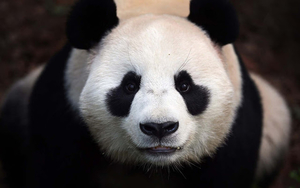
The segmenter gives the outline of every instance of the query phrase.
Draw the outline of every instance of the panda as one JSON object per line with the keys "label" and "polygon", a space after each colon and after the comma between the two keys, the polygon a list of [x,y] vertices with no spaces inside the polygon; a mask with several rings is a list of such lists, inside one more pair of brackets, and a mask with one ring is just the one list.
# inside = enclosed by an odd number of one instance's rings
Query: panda
{"label": "panda", "polygon": [[277,91],[259,76],[248,72],[233,44],[238,35],[238,20],[232,5],[226,0],[190,0],[189,15],[185,17],[169,14],[141,14],[122,19],[118,19],[116,3],[112,0],[81,0],[74,5],[68,19],[66,30],[68,42],[47,64],[39,68],[17,83],[11,88],[2,104],[0,120],[0,154],[10,187],[46,188],[69,187],[192,187],[250,187],[254,184],[263,187],[268,186],[278,170],[288,147],[290,127],[290,117],[286,103]]}

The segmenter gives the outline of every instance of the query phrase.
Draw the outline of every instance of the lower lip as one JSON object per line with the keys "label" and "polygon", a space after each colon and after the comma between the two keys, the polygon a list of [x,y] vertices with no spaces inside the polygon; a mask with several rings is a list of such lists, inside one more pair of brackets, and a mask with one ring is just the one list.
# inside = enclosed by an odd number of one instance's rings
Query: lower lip
{"label": "lower lip", "polygon": [[152,154],[171,154],[175,152],[180,149],[182,148],[178,148],[164,147],[155,147],[151,148],[148,148],[144,150]]}

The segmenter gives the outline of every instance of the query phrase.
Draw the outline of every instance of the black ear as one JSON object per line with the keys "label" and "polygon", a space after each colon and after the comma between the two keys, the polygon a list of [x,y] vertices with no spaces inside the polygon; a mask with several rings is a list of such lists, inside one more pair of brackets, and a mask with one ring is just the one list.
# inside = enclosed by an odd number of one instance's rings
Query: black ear
{"label": "black ear", "polygon": [[66,32],[69,40],[73,47],[80,49],[89,49],[96,45],[106,33],[108,31],[118,24],[117,12],[116,11],[116,6],[113,0],[81,0],[75,4],[71,12],[67,21]]}
{"label": "black ear", "polygon": [[187,19],[204,29],[209,35],[211,39],[215,42],[220,45],[225,45],[234,42],[238,36],[239,30],[239,25],[237,16],[235,10],[228,0],[191,0],[190,5],[190,13]]}

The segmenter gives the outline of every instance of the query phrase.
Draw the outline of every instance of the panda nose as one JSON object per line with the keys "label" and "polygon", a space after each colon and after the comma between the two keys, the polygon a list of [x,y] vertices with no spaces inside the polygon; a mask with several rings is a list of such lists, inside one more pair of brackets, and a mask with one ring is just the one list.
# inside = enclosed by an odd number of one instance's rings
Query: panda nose
{"label": "panda nose", "polygon": [[177,131],[177,130],[179,126],[179,122],[175,122],[167,121],[169,122],[161,123],[143,123],[145,124],[140,123],[140,128],[143,133],[150,136],[152,135],[157,137],[160,139]]}

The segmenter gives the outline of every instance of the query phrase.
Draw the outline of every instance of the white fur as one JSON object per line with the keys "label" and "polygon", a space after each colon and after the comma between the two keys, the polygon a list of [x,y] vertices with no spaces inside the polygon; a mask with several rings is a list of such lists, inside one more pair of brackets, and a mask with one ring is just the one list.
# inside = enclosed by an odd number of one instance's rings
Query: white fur
{"label": "white fur", "polygon": [[261,143],[257,172],[256,173],[257,178],[261,178],[265,173],[272,173],[275,169],[280,161],[283,159],[286,152],[288,148],[290,131],[291,125],[290,126],[291,121],[288,108],[285,102],[278,92],[258,75],[251,74],[252,79],[254,80],[260,92],[262,100],[263,110],[263,135]]}
{"label": "white fur", "polygon": [[89,67],[88,60],[89,56],[88,52],[84,50],[72,49],[72,51],[68,60],[65,75],[65,85],[68,97],[68,98],[74,109],[78,109],[79,103],[78,105],[80,94],[84,86],[87,79],[88,73],[88,65]]}
{"label": "white fur", "polygon": [[[75,59],[69,61],[69,78],[71,78],[75,67],[84,67],[84,74],[80,70],[80,75],[87,75],[87,80],[82,76],[79,84],[75,81],[67,82],[71,89],[69,98],[75,106],[79,104],[80,110],[90,129],[95,139],[106,153],[114,159],[122,161],[149,162],[153,164],[162,165],[187,161],[198,161],[201,156],[213,154],[219,146],[223,144],[230,129],[237,106],[236,99],[239,95],[233,94],[236,90],[232,79],[228,74],[231,70],[225,67],[224,56],[220,57],[215,47],[203,30],[187,21],[186,19],[167,15],[156,16],[152,15],[145,15],[122,21],[102,42],[98,47],[94,49],[89,58],[84,56],[83,60],[90,61],[91,65],[89,70],[86,65],[72,65],[82,62]],[[142,76],[140,89],[136,95],[132,103],[129,116],[124,118],[115,117],[110,114],[105,103],[107,93],[119,85],[124,75],[129,71],[133,71]],[[211,95],[207,109],[199,116],[190,115],[183,99],[174,86],[174,75],[182,70],[187,70],[196,84],[207,87]],[[160,144],[141,132],[138,124],[150,121],[159,123],[167,121],[179,121],[179,129],[172,135],[164,138]],[[163,156],[159,158],[139,152],[138,147],[146,148],[158,146],[183,147],[172,156]],[[75,50],[71,56],[74,57],[81,52]],[[78,103],[79,94],[80,98]]]}
{"label": "white fur", "polygon": [[235,107],[237,107],[240,105],[242,98],[242,73],[241,73],[239,61],[236,53],[234,49],[232,44],[228,44],[222,48],[222,55],[224,66],[232,84],[234,88],[234,97]]}

